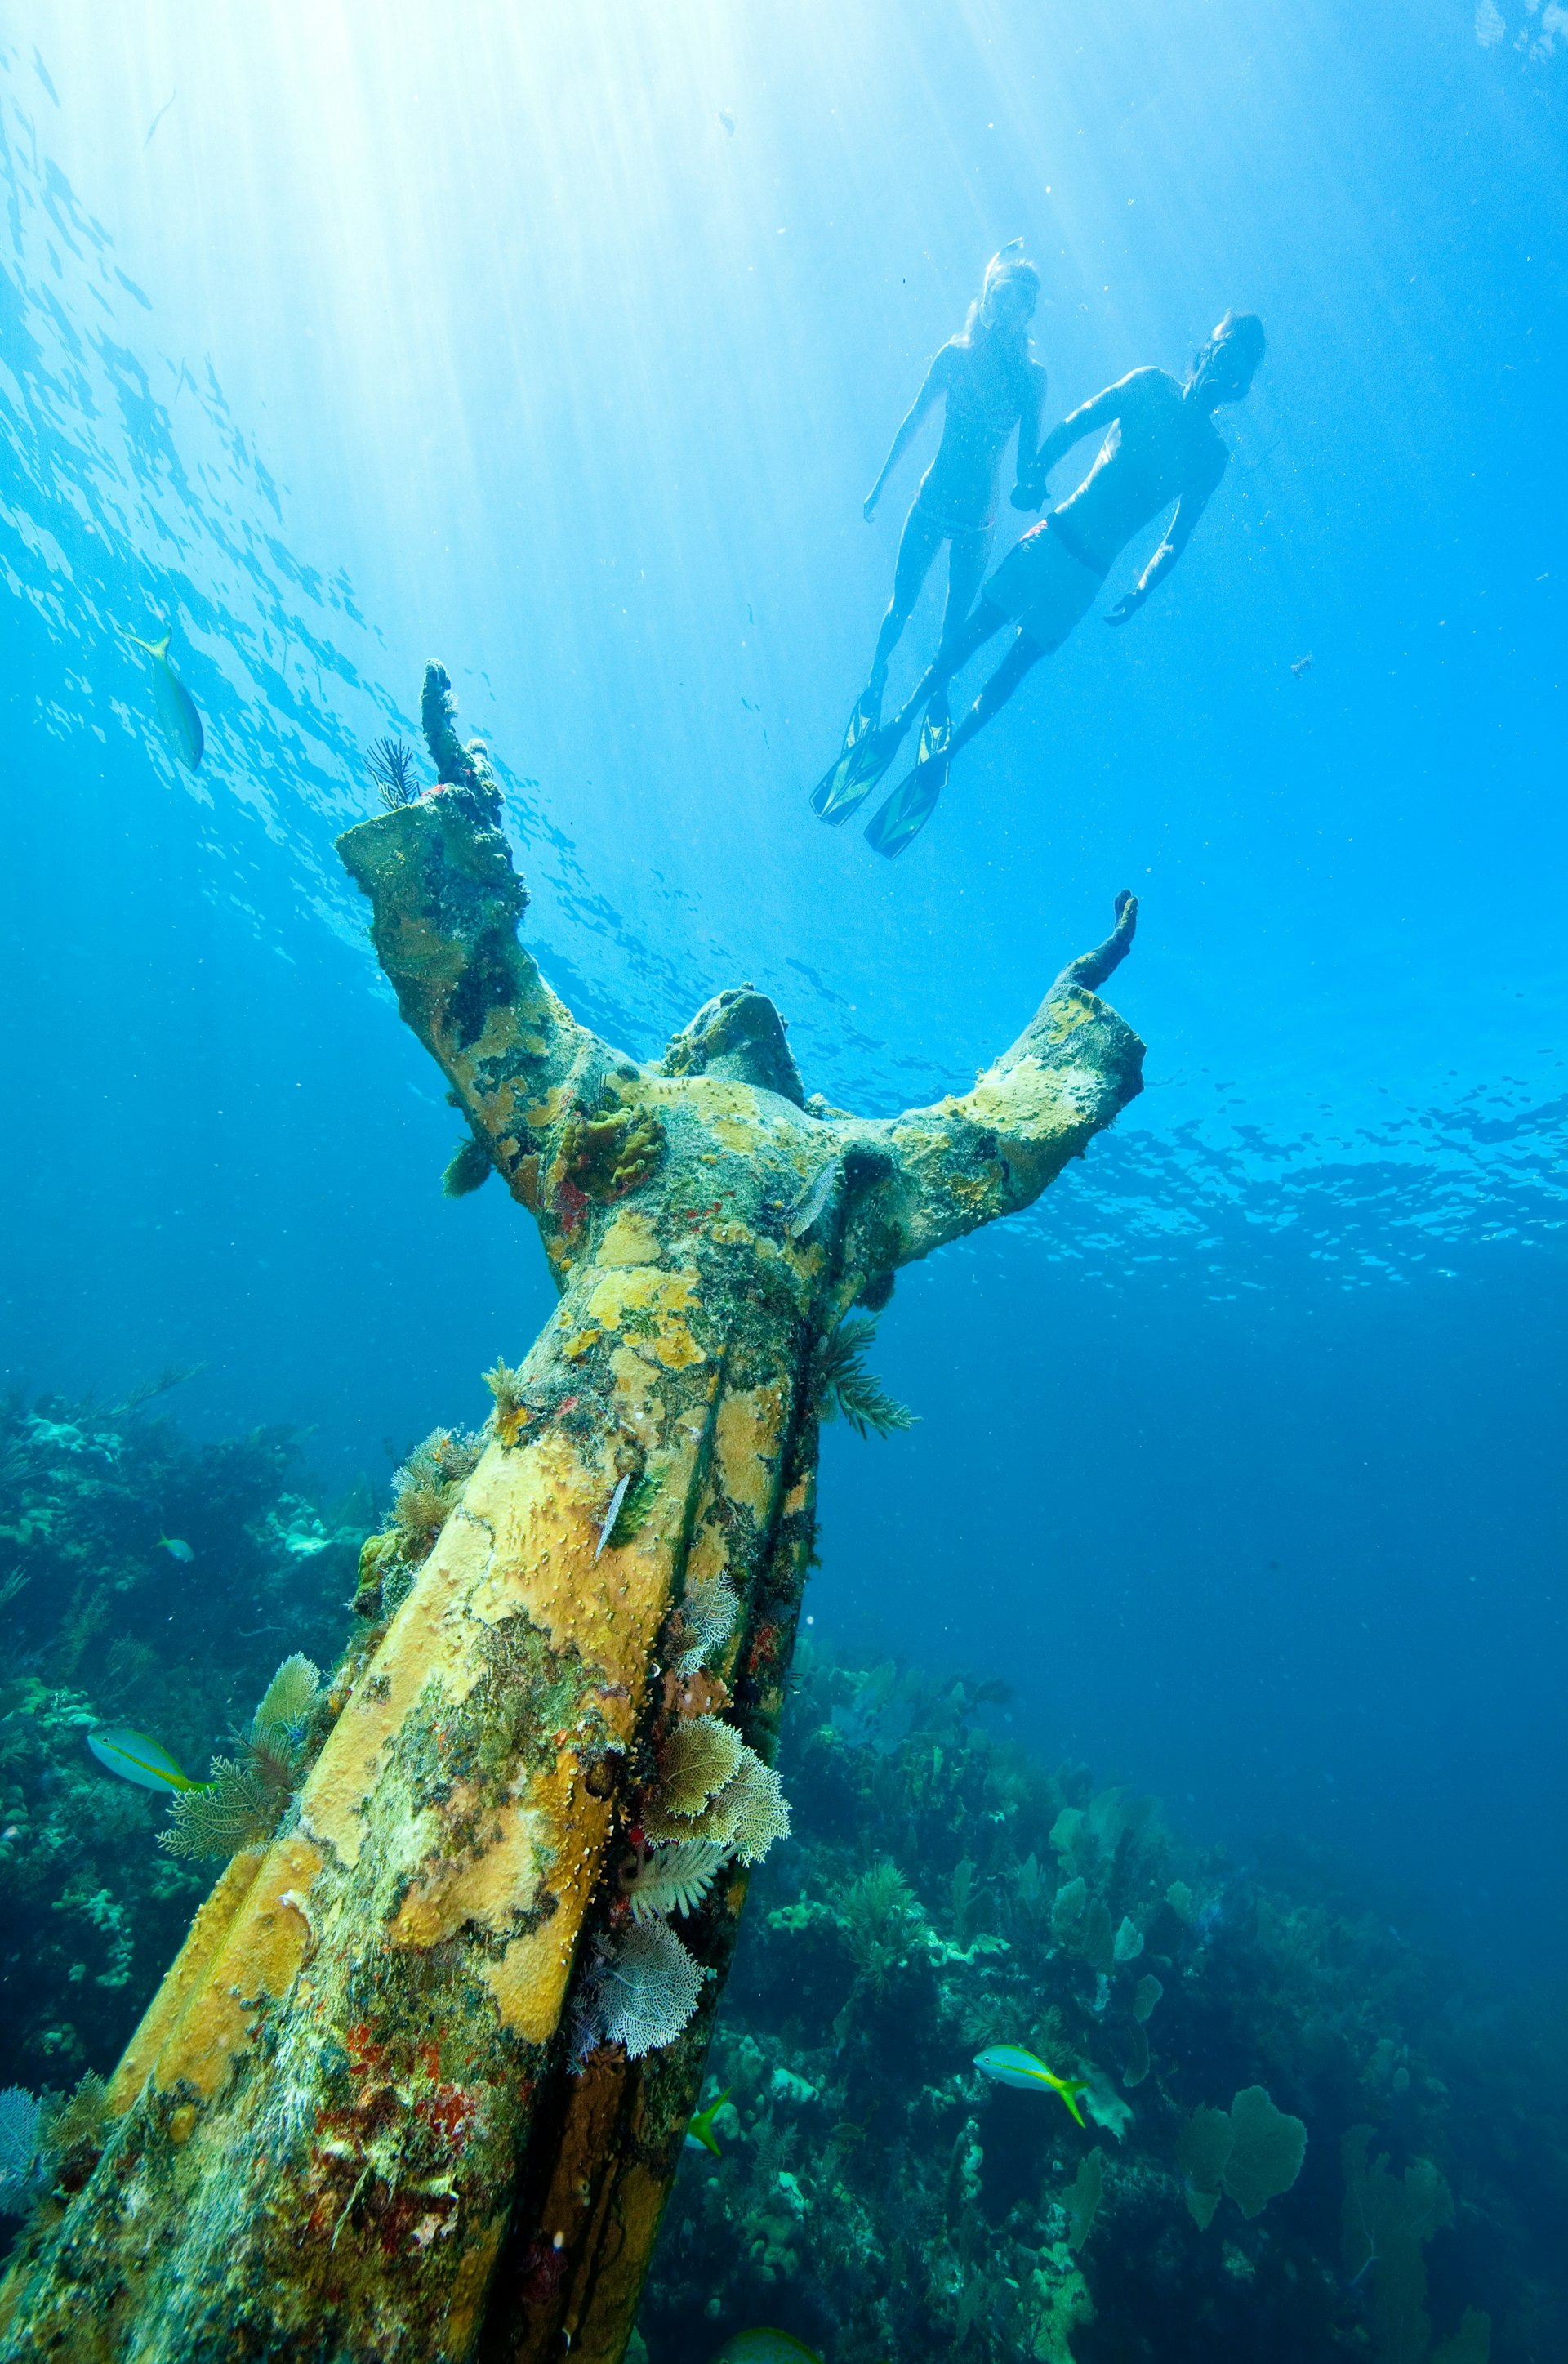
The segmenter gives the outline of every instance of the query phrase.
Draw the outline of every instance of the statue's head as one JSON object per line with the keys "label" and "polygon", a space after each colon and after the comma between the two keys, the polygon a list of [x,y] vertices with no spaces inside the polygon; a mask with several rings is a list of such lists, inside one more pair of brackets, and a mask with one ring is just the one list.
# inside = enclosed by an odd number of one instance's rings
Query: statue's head
{"label": "statue's head", "polygon": [[706,1075],[745,1083],[775,1093],[800,1108],[806,1103],[802,1081],[787,1043],[785,1024],[772,1001],[749,985],[726,990],[706,1003],[668,1046],[662,1068],[669,1076]]}

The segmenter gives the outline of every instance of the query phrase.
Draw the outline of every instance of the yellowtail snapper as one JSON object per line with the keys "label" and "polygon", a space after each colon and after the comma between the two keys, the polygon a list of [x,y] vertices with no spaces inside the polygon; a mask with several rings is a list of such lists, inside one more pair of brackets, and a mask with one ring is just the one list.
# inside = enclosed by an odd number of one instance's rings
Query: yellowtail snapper
{"label": "yellowtail snapper", "polygon": [[1040,2059],[1022,2046],[995,2044],[975,2056],[973,2064],[982,2073],[995,2081],[1020,2090],[1050,2090],[1058,2093],[1077,2124],[1085,2125],[1076,2098],[1088,2090],[1088,2080],[1056,2076]]}
{"label": "yellowtail snapper", "polygon": [[210,1785],[191,1780],[166,1749],[151,1738],[128,1727],[105,1727],[86,1734],[86,1747],[106,1768],[124,1779],[151,1790],[162,1792],[192,1791]]}
{"label": "yellowtail snapper", "polygon": [[714,2102],[702,2110],[694,2113],[688,2124],[684,2138],[684,2148],[706,2150],[716,2157],[723,2156],[714,2132],[714,2121],[717,2113],[727,2101],[731,2089],[727,2087]]}
{"label": "yellowtail snapper", "polygon": [[189,771],[195,773],[204,751],[205,742],[202,723],[194,701],[167,660],[172,635],[168,630],[155,642],[147,641],[128,630],[125,636],[151,658],[156,712],[161,730],[172,753]]}

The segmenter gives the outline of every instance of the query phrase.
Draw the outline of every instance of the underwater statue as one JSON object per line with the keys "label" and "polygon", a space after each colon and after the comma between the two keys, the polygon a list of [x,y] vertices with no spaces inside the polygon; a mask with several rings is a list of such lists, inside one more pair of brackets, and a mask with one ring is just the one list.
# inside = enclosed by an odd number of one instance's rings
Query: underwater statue
{"label": "underwater statue", "polygon": [[852,1393],[841,1335],[853,1308],[884,1304],[897,1267],[1033,1200],[1140,1089],[1141,1043],[1095,991],[1129,948],[1137,907],[1122,895],[1113,934],[1062,971],[1022,1035],[962,1094],[889,1120],[862,1120],[807,1098],[773,1004],[749,987],[719,994],[648,1065],[603,1042],[550,991],[517,935],[526,902],[483,753],[457,742],[444,675],[430,669],[423,719],[441,785],[347,831],[339,851],[371,903],[373,942],[405,1019],[438,1063],[475,1140],[539,1228],[560,1301],[523,1363],[487,1375],[495,1405],[477,1462],[438,1486],[418,1566],[406,1565],[406,1530],[371,1538],[361,1559],[361,1635],[328,1688],[321,1748],[272,1841],[233,1857],[110,2081],[101,2153],[29,2225],[0,2296],[0,2357],[193,2363],[247,2358],[618,2359],[690,2120],[752,1863],[788,1825],[773,1757],[812,1542],[819,1417],[831,1388]]}

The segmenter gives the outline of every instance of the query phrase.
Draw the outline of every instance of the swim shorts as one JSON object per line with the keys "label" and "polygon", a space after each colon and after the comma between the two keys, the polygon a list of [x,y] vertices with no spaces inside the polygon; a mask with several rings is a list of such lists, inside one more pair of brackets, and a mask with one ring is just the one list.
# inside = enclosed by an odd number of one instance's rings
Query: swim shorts
{"label": "swim shorts", "polygon": [[1061,646],[1092,606],[1104,578],[1073,554],[1048,519],[1029,530],[1012,550],[983,588],[982,599],[1015,621],[1048,654]]}

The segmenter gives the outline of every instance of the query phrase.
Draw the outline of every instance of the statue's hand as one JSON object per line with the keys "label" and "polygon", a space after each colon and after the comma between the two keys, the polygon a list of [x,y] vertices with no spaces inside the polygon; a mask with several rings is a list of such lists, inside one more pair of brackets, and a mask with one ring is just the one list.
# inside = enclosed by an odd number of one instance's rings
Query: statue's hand
{"label": "statue's hand", "polygon": [[866,498],[862,504],[862,517],[868,524],[873,522],[874,515],[880,497],[880,488],[873,490]]}
{"label": "statue's hand", "polygon": [[1147,593],[1140,588],[1137,588],[1118,601],[1106,615],[1104,620],[1108,626],[1123,624],[1138,612],[1147,597]]}
{"label": "statue's hand", "polygon": [[1027,512],[1039,510],[1045,496],[1045,485],[1020,481],[1014,488],[1010,497],[1012,506],[1016,508]]}

